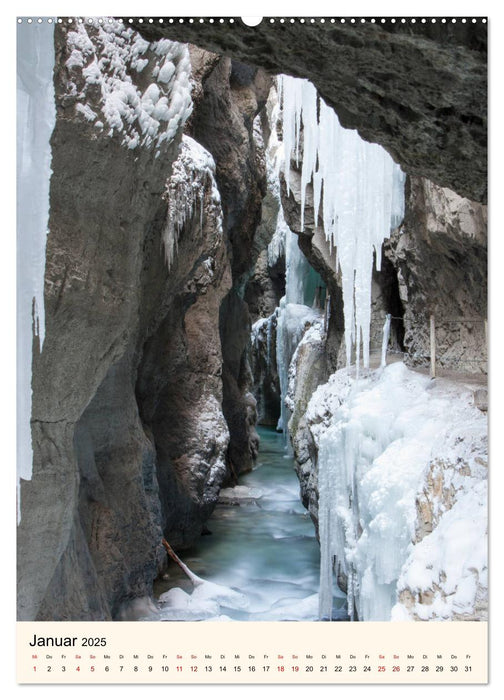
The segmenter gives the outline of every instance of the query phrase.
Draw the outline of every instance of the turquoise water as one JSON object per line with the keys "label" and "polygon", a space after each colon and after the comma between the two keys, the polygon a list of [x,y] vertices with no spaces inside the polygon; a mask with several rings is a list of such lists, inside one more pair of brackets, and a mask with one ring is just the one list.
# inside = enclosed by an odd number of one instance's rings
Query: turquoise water
{"label": "turquoise water", "polygon": [[[185,563],[196,575],[206,580],[230,588],[243,594],[247,601],[246,609],[236,610],[221,605],[219,615],[238,620],[263,620],[296,619],[314,620],[318,618],[319,548],[311,519],[300,501],[298,480],[293,467],[293,460],[285,454],[283,436],[268,428],[259,428],[261,443],[255,469],[239,479],[240,497],[235,499],[229,488],[223,492],[224,497],[240,505],[218,504],[208,524],[211,535],[201,537],[197,547],[181,556]],[[169,580],[165,582],[164,589],[179,587],[190,594],[193,585],[174,563],[169,570]]]}

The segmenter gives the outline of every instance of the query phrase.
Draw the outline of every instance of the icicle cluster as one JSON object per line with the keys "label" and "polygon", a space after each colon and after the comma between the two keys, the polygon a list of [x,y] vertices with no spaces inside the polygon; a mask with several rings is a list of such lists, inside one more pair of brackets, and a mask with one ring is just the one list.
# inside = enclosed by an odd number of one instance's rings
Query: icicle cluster
{"label": "icicle cluster", "polygon": [[309,81],[281,75],[278,80],[279,93],[282,105],[285,181],[289,192],[291,158],[299,165],[301,159],[301,227],[303,228],[307,186],[312,182],[315,222],[321,216],[326,239],[336,250],[336,265],[341,269],[345,326],[346,362],[350,365],[352,344],[356,345],[356,361],[358,366],[361,340],[364,366],[369,367],[369,338],[373,252],[376,257],[376,268],[380,270],[382,242],[402,220],[404,203],[404,175],[384,149],[377,145],[364,142],[356,131],[343,129],[334,111],[318,96],[315,88]]}
{"label": "icicle cluster", "polygon": [[222,219],[221,200],[215,177],[215,164],[211,154],[192,138],[183,134],[178,158],[173,165],[172,174],[168,182],[165,196],[168,202],[167,218],[162,236],[167,266],[171,268],[176,253],[179,236],[186,222],[192,219],[199,207],[200,227],[203,223],[203,217],[205,194],[210,192],[210,199],[208,206],[214,209],[218,229],[222,231]]}

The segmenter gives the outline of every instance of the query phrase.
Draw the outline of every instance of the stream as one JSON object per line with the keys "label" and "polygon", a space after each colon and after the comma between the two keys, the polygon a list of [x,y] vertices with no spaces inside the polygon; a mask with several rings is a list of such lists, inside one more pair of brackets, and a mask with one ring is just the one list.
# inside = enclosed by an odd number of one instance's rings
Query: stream
{"label": "stream", "polygon": [[[223,490],[218,504],[207,525],[211,534],[202,537],[195,548],[184,553],[183,561],[193,573],[204,580],[204,585],[194,587],[189,579],[175,563],[170,564],[168,578],[159,584],[155,592],[159,600],[161,619],[302,620],[317,620],[320,554],[313,524],[299,497],[299,485],[291,457],[286,454],[283,435],[270,428],[259,427],[260,449],[254,470],[241,477],[237,487]],[[345,600],[341,592],[341,607],[345,609]]]}

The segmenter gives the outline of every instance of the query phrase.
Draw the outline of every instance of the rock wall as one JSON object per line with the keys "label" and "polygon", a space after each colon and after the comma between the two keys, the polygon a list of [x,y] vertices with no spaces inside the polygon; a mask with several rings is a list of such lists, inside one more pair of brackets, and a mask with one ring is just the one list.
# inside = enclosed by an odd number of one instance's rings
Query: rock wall
{"label": "rock wall", "polygon": [[424,177],[479,202],[486,202],[487,182],[487,25],[480,20],[476,23],[378,22],[321,21],[269,22],[266,17],[258,27],[247,27],[237,17],[231,29],[227,23],[164,24],[135,21],[134,26],[150,40],[166,37],[189,42],[261,67],[273,75],[281,73],[310,79],[328,105],[334,108],[343,126],[357,129],[363,139],[383,145],[408,174]]}
{"label": "rock wall", "polygon": [[[225,58],[220,58],[202,80],[197,106],[190,125],[192,135],[213,155],[216,165],[216,177],[223,207],[223,227],[228,245],[232,274],[232,288],[222,304],[220,314],[220,331],[223,353],[223,410],[230,433],[228,456],[229,479],[233,480],[240,473],[251,469],[258,447],[258,439],[255,430],[255,409],[253,396],[249,391],[251,380],[246,351],[250,334],[250,321],[247,303],[244,299],[245,287],[261,249],[269,240],[260,241],[266,234],[260,227],[262,199],[266,192],[266,174],[263,142],[254,126],[255,117],[264,109],[272,81],[264,72]],[[192,55],[202,55],[199,49],[191,49]]]}
{"label": "rock wall", "polygon": [[427,365],[430,355],[429,316],[434,313],[436,326],[436,359],[441,369],[455,370],[474,374],[487,372],[487,345],[486,330],[487,308],[487,212],[486,207],[459,196],[452,191],[420,178],[409,178],[407,203],[404,221],[385,246],[385,254],[396,270],[400,298],[404,312],[404,345],[409,357],[408,362],[415,365]]}
{"label": "rock wall", "polygon": [[[183,118],[174,133],[149,131],[140,144],[141,123],[149,125],[142,110],[157,89],[166,96],[159,105],[160,115],[175,97],[181,81],[162,82],[162,75],[189,76],[188,49],[169,43],[150,46],[133,31],[113,24],[104,29],[55,27],[57,120],[52,139],[51,207],[45,283],[46,335],[43,353],[34,352],[32,429],[34,452],[33,479],[21,484],[22,519],[18,530],[18,619],[111,619],[126,600],[151,594],[153,580],[163,564],[162,535],[180,547],[193,543],[216,501],[219,488],[227,473],[226,458],[229,434],[222,412],[222,358],[219,325],[220,304],[231,287],[231,274],[219,195],[211,178],[203,181],[199,203],[178,230],[175,251],[169,266],[166,233],[170,209],[170,193],[165,187],[178,154]],[[105,122],[116,117],[104,96],[113,78],[122,80],[137,117],[106,131]]]}
{"label": "rock wall", "polygon": [[[116,365],[115,377],[122,382],[129,371],[129,385],[120,389],[128,407],[123,418],[117,418],[117,427],[128,420],[133,428],[131,438],[124,432],[123,462],[128,462],[123,490],[109,497],[117,502],[120,514],[115,525],[113,508],[96,511],[105,540],[109,531],[109,553],[132,573],[124,582],[123,594],[147,587],[139,577],[141,566],[155,572],[158,559],[156,551],[160,531],[142,484],[142,453],[146,443],[134,407],[134,380],[127,362],[137,341],[144,243],[150,229],[160,220],[161,196],[178,148],[178,139],[160,144],[160,157],[155,158],[155,144],[134,151],[122,143],[123,135],[119,130],[111,137],[87,118],[78,105],[86,103],[98,119],[103,108],[99,89],[85,80],[82,65],[71,60],[76,35],[60,24],[55,28],[56,60],[55,79],[57,118],[52,138],[52,171],[45,285],[46,337],[42,354],[35,349],[33,365],[32,437],[34,453],[33,478],[21,485],[22,518],[18,531],[18,619],[44,618],[53,614],[54,598],[61,594],[61,607],[55,618],[109,618],[114,607],[115,591],[106,596],[97,582],[96,569],[86,544],[86,537],[79,516],[81,478],[75,441],[77,424],[102,385],[115,381],[109,372]],[[135,535],[142,540],[144,564],[135,563],[137,541],[128,541],[126,531],[138,523],[126,497],[128,489],[143,517],[142,529]],[[147,77],[159,61],[156,54],[148,52],[149,68],[142,75],[125,65],[123,70],[136,94],[143,94]],[[93,30],[80,35],[88,52],[84,65],[100,51],[100,40]],[[103,390],[103,403],[117,401],[107,385]],[[131,45],[133,34],[126,41]]]}

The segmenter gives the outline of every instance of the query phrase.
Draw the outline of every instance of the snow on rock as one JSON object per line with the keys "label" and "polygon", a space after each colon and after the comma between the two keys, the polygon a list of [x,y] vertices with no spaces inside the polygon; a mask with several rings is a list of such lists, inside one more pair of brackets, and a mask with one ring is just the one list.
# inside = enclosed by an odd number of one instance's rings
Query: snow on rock
{"label": "snow on rock", "polygon": [[314,343],[321,344],[325,337],[325,333],[323,325],[323,321],[318,314],[304,333],[301,339],[297,345],[288,368],[288,387],[285,399],[286,405],[291,413],[295,410],[295,403],[297,376],[297,359],[304,346]]}
{"label": "snow on rock", "polygon": [[283,75],[277,80],[281,99],[284,153],[283,168],[288,194],[291,159],[295,160],[297,166],[301,165],[301,229],[303,229],[306,188],[312,182],[314,193],[315,222],[321,213],[326,238],[336,250],[336,267],[341,268],[345,327],[345,341],[348,365],[350,364],[352,346],[355,341],[357,368],[359,364],[361,340],[364,367],[369,367],[369,337],[373,254],[376,259],[376,268],[380,270],[382,243],[402,220],[404,205],[404,175],[385,150],[378,145],[365,142],[356,131],[342,128],[334,111],[318,96],[315,88],[309,81]]}
{"label": "snow on rock", "polygon": [[171,268],[176,252],[178,239],[185,223],[198,213],[202,225],[203,219],[205,192],[209,192],[210,196],[207,213],[214,217],[218,231],[222,233],[222,217],[221,200],[215,177],[215,163],[210,153],[191,137],[183,135],[177,160],[173,163],[172,174],[168,181],[165,194],[168,204],[166,221],[162,236],[167,266]]}
{"label": "snow on rock", "polygon": [[[38,338],[41,352],[45,334],[44,291],[45,255],[49,215],[49,186],[51,174],[51,150],[50,139],[56,119],[53,79],[54,57],[54,23],[45,22],[30,24],[24,21],[17,25],[17,218],[17,405],[17,453],[18,477],[29,480],[32,474],[31,409],[32,344],[34,333]],[[21,509],[18,503],[18,519],[21,519]]]}
{"label": "snow on rock", "polygon": [[471,389],[442,379],[433,383],[426,377],[409,370],[400,362],[373,372],[361,380],[353,378],[348,369],[340,370],[314,393],[307,410],[307,419],[318,453],[319,524],[321,555],[320,617],[330,617],[332,608],[333,562],[347,580],[349,616],[356,609],[360,620],[417,619],[454,619],[457,613],[472,614],[483,595],[486,572],[486,418],[473,404]]}
{"label": "snow on rock", "polygon": [[264,493],[261,489],[245,486],[247,485],[235,485],[237,486],[222,489],[219,493],[219,503],[229,505],[239,505],[242,503],[248,503],[256,501],[262,497]]}
{"label": "snow on rock", "polygon": [[[180,130],[192,111],[189,52],[186,45],[164,39],[149,45],[136,31],[117,20],[105,18],[101,24],[95,21],[74,22],[74,30],[67,32],[67,53],[66,67],[68,71],[67,97],[75,102],[77,112],[101,131],[105,128],[110,137],[120,133],[123,145],[133,149],[140,146],[159,149],[163,142],[170,143]],[[95,121],[89,117],[99,111],[101,117]]]}

